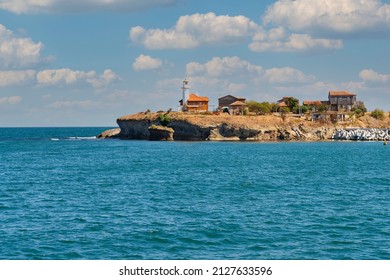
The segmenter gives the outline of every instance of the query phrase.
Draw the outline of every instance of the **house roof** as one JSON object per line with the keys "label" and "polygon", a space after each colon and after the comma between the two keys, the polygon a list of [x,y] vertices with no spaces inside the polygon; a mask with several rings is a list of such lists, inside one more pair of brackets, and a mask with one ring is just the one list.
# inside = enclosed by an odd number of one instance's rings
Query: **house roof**
{"label": "house roof", "polygon": [[189,101],[199,101],[208,102],[209,100],[209,98],[207,97],[202,97],[197,95],[193,93],[192,93],[188,96],[190,97],[186,100]]}
{"label": "house roof", "polygon": [[239,100],[238,100],[234,102],[229,105],[230,106],[246,106],[247,104]]}
{"label": "house roof", "polygon": [[329,91],[329,96],[355,96],[357,95],[346,91]]}
{"label": "house roof", "polygon": [[303,101],[303,105],[320,105],[323,103],[320,101]]}
{"label": "house roof", "polygon": [[284,102],[288,99],[292,97],[290,97],[286,96],[281,99],[276,102],[280,103]]}
{"label": "house roof", "polygon": [[231,95],[227,95],[219,98],[217,99],[219,100],[229,97],[239,100],[246,100],[246,98],[240,97],[236,97]]}

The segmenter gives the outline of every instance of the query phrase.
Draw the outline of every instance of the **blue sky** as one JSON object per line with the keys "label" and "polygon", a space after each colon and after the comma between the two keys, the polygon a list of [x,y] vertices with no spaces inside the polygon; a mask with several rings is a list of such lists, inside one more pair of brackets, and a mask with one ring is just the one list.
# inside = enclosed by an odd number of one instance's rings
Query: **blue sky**
{"label": "blue sky", "polygon": [[141,111],[176,109],[181,95],[181,81],[186,77],[190,80],[191,92],[210,97],[210,105],[216,105],[219,97],[229,94],[245,97],[253,100],[274,102],[284,96],[293,96],[301,100],[326,100],[329,90],[346,90],[357,94],[357,98],[365,103],[369,110],[377,108],[390,112],[390,1],[380,0],[284,0],[272,1],[244,0],[210,0],[206,1],[184,0],[82,0],[0,0],[0,126],[115,126],[116,117]]}

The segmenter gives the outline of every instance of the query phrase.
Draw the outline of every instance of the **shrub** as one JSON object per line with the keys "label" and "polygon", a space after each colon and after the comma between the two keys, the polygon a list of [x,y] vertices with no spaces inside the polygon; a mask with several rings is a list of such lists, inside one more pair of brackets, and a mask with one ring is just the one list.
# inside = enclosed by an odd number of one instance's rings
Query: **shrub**
{"label": "shrub", "polygon": [[270,103],[266,102],[264,102],[260,103],[256,101],[251,100],[246,102],[249,110],[249,112],[253,112],[259,115],[269,114],[271,112],[272,106]]}
{"label": "shrub", "polygon": [[288,113],[290,112],[290,109],[287,107],[281,107],[280,110],[280,115],[283,121],[285,121]]}
{"label": "shrub", "polygon": [[356,106],[352,108],[352,112],[358,117],[360,117],[364,116],[364,115],[367,111],[366,106],[365,108],[364,102],[360,101],[357,101],[357,102]]}
{"label": "shrub", "polygon": [[167,126],[172,120],[170,116],[166,114],[160,114],[159,117],[159,121],[162,126]]}
{"label": "shrub", "polygon": [[380,109],[376,109],[372,111],[370,115],[374,118],[377,119],[383,120],[385,116],[384,113],[384,111]]}

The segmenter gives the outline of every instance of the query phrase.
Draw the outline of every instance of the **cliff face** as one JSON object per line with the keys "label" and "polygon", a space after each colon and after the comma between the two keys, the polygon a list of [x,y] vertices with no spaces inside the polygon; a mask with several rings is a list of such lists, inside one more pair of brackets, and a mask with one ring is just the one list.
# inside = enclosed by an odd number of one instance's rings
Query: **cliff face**
{"label": "cliff face", "polygon": [[[173,130],[173,140],[203,140],[222,141],[227,140],[266,141],[289,140],[302,140],[311,141],[331,139],[334,132],[336,130],[334,126],[319,126],[301,119],[294,118],[284,121],[280,117],[272,116],[249,116],[209,115],[189,115],[181,113],[170,113],[171,120],[167,126]],[[149,140],[155,137],[150,134],[150,127],[154,125],[160,125],[158,114],[151,114],[141,113],[116,119],[120,129],[119,139],[132,139]]]}

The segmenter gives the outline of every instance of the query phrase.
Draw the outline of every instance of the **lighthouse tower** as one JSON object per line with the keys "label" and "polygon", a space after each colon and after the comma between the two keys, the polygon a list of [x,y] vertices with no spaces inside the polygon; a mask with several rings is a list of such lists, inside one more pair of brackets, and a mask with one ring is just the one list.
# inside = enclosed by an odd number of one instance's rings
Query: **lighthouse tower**
{"label": "lighthouse tower", "polygon": [[187,111],[187,103],[189,95],[189,90],[190,88],[188,84],[189,84],[188,80],[186,79],[183,80],[182,89],[182,104],[181,111]]}

